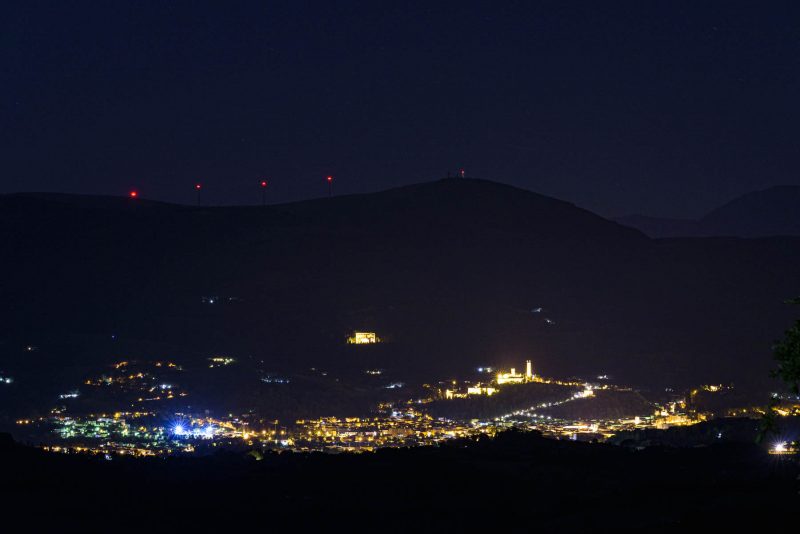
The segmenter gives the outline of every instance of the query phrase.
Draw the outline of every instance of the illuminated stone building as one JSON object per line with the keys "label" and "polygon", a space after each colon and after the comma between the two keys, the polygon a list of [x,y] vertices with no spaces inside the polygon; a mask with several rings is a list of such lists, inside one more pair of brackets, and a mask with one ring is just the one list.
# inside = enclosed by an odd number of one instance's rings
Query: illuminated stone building
{"label": "illuminated stone building", "polygon": [[376,334],[375,332],[362,332],[356,331],[347,340],[348,344],[375,344],[380,342],[380,338]]}
{"label": "illuminated stone building", "polygon": [[525,374],[517,374],[515,368],[511,368],[509,373],[498,373],[496,380],[498,385],[509,384],[517,384],[526,383],[534,381],[535,376],[532,370],[532,364],[531,360],[526,360],[526,369]]}
{"label": "illuminated stone building", "polygon": [[481,384],[476,385],[467,388],[467,395],[483,395],[490,396],[498,392],[496,388],[489,386],[485,386]]}

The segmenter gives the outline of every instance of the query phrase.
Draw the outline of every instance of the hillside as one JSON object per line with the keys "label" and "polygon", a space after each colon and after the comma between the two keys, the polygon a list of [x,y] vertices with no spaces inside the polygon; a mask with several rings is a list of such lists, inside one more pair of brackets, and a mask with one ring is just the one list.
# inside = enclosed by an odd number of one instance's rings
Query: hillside
{"label": "hillside", "polygon": [[[17,388],[32,396],[75,382],[89,365],[106,364],[121,358],[198,360],[219,353],[262,360],[276,369],[387,367],[421,380],[454,375],[480,364],[519,366],[526,357],[544,374],[592,376],[607,372],[617,379],[660,386],[703,381],[760,380],[771,366],[769,347],[791,320],[791,311],[781,301],[800,292],[800,238],[751,239],[655,240],[567,203],[493,182],[453,179],[410,186],[382,192],[263,207],[189,207],[127,199],[52,195],[7,195],[0,198],[0,240],[2,251],[2,337],[5,371],[20,377]],[[376,330],[386,343],[366,348],[345,345],[345,337],[355,329]]]}
{"label": "hillside", "polygon": [[752,192],[739,197],[713,210],[698,220],[687,220],[652,217],[641,215],[624,216],[615,220],[621,224],[637,229],[654,238],[720,236],[757,237],[787,235],[800,236],[800,186],[786,186],[773,187],[765,190]]}

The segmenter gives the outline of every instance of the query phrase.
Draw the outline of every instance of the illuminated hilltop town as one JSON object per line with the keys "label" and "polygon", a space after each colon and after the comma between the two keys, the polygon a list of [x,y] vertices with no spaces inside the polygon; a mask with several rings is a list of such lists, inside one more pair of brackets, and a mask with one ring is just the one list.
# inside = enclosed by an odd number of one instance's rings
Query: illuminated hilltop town
{"label": "illuminated hilltop town", "polygon": [[[365,451],[383,447],[430,445],[449,439],[495,433],[510,428],[539,431],[547,438],[606,441],[621,433],[649,429],[659,429],[696,424],[715,416],[695,408],[698,394],[721,394],[732,387],[719,384],[703,385],[650,406],[650,413],[597,416],[560,413],[551,410],[568,403],[588,403],[622,392],[633,392],[632,388],[608,383],[605,374],[597,377],[600,382],[556,379],[535,374],[529,358],[522,373],[485,366],[474,369],[486,379],[446,380],[435,385],[422,384],[420,389],[379,401],[369,415],[333,417],[331,413],[283,422],[252,411],[222,414],[188,413],[174,404],[193,393],[182,378],[189,370],[173,362],[116,362],[99,377],[86,378],[81,387],[58,396],[58,405],[47,415],[17,420],[16,424],[29,430],[44,447],[57,452],[114,455],[159,456],[188,453],[207,453],[218,447],[232,448],[255,447],[261,450],[292,450]],[[113,409],[81,412],[70,407],[88,395],[89,399],[101,391],[104,399],[114,399]],[[243,365],[239,359],[228,356],[213,356],[196,369],[216,374],[218,368]],[[260,381],[270,387],[295,388],[295,379],[272,373],[260,373]],[[738,408],[719,413],[722,417],[762,417],[763,410]],[[777,412],[780,416],[800,415],[800,399],[788,399]],[[380,343],[374,332],[355,332],[350,339],[357,345]],[[788,441],[776,444],[771,454],[795,455],[799,445]],[[369,368],[363,372],[371,380],[384,381],[384,369]],[[380,387],[404,391],[405,384],[395,381]],[[504,411],[480,412],[494,403]],[[318,380],[329,375],[311,367]],[[477,403],[466,400],[481,396]],[[541,389],[536,384],[551,386]],[[516,399],[512,407],[508,399]]]}
{"label": "illuminated hilltop town", "polygon": [[[498,372],[493,382],[485,383],[478,382],[470,385],[464,390],[459,391],[455,388],[445,390],[444,395],[446,399],[462,398],[475,395],[483,395],[490,396],[499,392],[499,386],[508,385],[524,384],[534,382],[549,382],[534,374],[531,360],[526,360],[525,365],[525,374],[516,373],[516,368],[511,367],[509,372]],[[480,372],[488,372],[492,368],[480,368]]]}

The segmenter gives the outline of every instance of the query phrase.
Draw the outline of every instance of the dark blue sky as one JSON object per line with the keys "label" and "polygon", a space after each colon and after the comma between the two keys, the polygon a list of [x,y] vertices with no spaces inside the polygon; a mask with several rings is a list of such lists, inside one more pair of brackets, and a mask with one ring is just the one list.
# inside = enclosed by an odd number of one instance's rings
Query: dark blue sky
{"label": "dark blue sky", "polygon": [[777,184],[799,184],[797,134],[800,115],[800,5],[796,2],[485,2],[172,2],[25,2],[0,8],[0,120],[1,192],[41,190],[122,195],[135,186],[144,197],[193,203],[193,184],[200,180],[208,203],[253,203],[259,201],[258,179],[270,177],[270,201],[279,202],[324,195],[324,175],[334,173],[336,193],[364,192],[441,177],[463,165],[469,175],[498,180],[562,198],[606,215],[640,212],[665,216],[696,216],[740,193]]}

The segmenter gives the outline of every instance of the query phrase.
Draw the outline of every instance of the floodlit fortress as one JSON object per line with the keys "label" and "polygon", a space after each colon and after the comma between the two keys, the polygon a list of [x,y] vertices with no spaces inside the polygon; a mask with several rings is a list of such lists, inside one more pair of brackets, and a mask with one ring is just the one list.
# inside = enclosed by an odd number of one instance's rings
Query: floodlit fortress
{"label": "floodlit fortress", "polygon": [[500,372],[497,374],[496,381],[498,385],[509,384],[518,384],[531,382],[535,381],[536,377],[533,373],[531,360],[526,360],[526,367],[525,374],[517,374],[515,368],[511,368],[509,373],[504,373]]}
{"label": "floodlit fortress", "polygon": [[[479,395],[491,396],[500,392],[500,386],[509,385],[516,385],[534,383],[552,384],[575,387],[583,387],[584,391],[579,396],[584,397],[593,396],[593,386],[587,383],[572,381],[565,381],[547,378],[537,375],[533,371],[532,362],[529,358],[525,363],[525,374],[516,373],[516,368],[510,368],[509,372],[498,372],[495,376],[494,380],[487,383],[480,382],[466,383],[466,389],[458,389],[456,380],[452,382],[452,387],[444,390],[442,395],[445,399],[449,400]],[[493,367],[480,367],[478,372],[490,372]]]}

